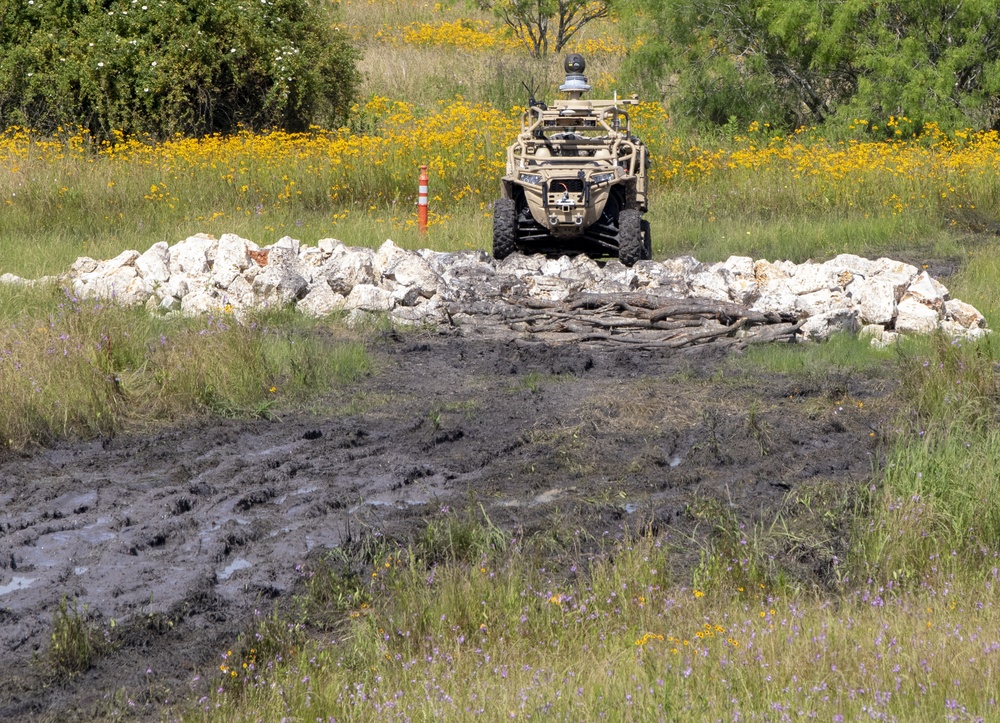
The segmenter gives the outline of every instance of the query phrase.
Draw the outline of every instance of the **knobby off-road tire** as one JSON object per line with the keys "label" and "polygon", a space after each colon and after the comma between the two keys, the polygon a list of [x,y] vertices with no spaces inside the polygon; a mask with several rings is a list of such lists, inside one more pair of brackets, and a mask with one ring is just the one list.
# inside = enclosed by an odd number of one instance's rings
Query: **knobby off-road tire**
{"label": "knobby off-road tire", "polygon": [[619,259],[625,266],[630,267],[644,258],[644,248],[642,236],[642,222],[640,210],[635,209],[624,209],[619,215],[618,233],[619,249]]}
{"label": "knobby off-road tire", "polygon": [[513,199],[501,198],[494,203],[493,220],[493,240],[492,255],[497,260],[501,260],[518,250],[517,245],[518,230],[516,205]]}
{"label": "knobby off-road tire", "polygon": [[649,221],[645,219],[642,219],[640,225],[641,233],[643,241],[643,260],[652,260],[653,256],[652,252],[651,229]]}

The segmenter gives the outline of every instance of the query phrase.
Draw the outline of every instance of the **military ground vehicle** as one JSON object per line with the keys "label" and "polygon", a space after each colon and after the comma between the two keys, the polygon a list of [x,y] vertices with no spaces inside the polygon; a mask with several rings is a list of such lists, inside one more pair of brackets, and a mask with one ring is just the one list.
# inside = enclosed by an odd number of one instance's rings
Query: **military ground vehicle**
{"label": "military ground vehicle", "polygon": [[592,257],[617,257],[627,266],[652,256],[649,224],[642,216],[647,210],[648,149],[631,132],[628,107],[638,104],[637,97],[600,101],[581,98],[590,88],[583,73],[586,66],[582,56],[570,53],[565,60],[566,80],[559,88],[567,97],[548,106],[532,97],[522,118],[520,134],[507,151],[506,175],[501,179],[502,195],[494,204],[493,227],[493,257],[501,259],[516,251],[554,255],[586,254]]}

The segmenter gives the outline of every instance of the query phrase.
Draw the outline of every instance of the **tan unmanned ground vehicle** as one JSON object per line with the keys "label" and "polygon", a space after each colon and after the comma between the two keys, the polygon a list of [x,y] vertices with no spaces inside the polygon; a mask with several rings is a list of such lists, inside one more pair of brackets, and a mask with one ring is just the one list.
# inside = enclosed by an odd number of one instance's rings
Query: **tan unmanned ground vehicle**
{"label": "tan unmanned ground vehicle", "polygon": [[558,89],[568,96],[549,107],[533,98],[522,118],[520,135],[508,149],[506,175],[501,179],[502,197],[494,203],[493,256],[499,260],[516,251],[557,255],[587,254],[592,257],[616,257],[627,266],[652,257],[649,223],[641,217],[647,210],[647,189],[648,149],[631,134],[628,107],[638,103],[637,98],[594,101],[581,98],[590,88],[584,75],[585,61],[579,54],[570,54],[565,60],[566,80]]}

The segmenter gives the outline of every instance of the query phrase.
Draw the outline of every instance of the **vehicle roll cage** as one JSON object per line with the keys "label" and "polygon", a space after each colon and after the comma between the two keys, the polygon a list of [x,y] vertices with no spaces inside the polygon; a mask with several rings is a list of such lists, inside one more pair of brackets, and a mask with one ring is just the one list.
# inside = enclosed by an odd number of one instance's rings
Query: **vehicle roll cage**
{"label": "vehicle roll cage", "polygon": [[[637,101],[630,99],[610,101],[562,101],[549,108],[533,104],[522,114],[521,130],[516,143],[510,150],[510,169],[526,169],[539,166],[552,167],[571,164],[578,168],[581,164],[599,168],[620,167],[625,175],[636,175],[640,161],[638,150],[631,137],[630,115],[621,105],[635,105]],[[581,156],[594,156],[592,161],[581,160]],[[583,133],[601,134],[588,136]],[[539,153],[540,147],[546,150]]]}

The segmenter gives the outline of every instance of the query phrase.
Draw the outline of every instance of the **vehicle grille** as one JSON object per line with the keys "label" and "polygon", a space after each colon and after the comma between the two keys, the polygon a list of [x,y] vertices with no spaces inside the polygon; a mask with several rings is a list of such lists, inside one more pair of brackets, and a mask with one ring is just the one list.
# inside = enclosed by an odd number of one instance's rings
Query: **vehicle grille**
{"label": "vehicle grille", "polygon": [[550,182],[549,189],[550,193],[560,193],[564,192],[575,193],[582,193],[584,189],[584,184],[582,179],[576,178],[570,178],[568,179],[554,179]]}

